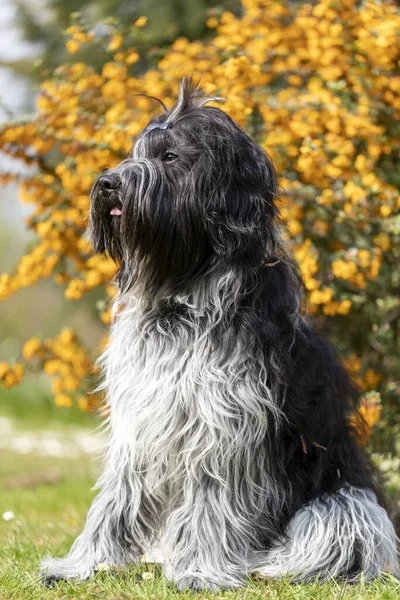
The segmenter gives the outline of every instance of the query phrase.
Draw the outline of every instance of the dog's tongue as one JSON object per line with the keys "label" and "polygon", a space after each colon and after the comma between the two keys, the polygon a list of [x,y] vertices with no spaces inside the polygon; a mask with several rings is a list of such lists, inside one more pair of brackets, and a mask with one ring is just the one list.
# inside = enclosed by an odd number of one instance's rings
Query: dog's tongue
{"label": "dog's tongue", "polygon": [[116,207],[115,207],[111,209],[110,214],[113,215],[118,216],[122,215],[122,210]]}

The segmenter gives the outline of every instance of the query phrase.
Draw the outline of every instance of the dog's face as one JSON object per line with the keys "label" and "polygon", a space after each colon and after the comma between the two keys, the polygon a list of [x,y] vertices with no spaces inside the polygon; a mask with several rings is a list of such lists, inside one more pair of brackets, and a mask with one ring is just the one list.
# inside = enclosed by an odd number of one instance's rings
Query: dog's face
{"label": "dog's face", "polygon": [[107,171],[99,177],[92,190],[89,233],[93,245],[98,252],[106,251],[121,264],[118,279],[122,290],[128,290],[138,278],[146,288],[155,291],[161,287],[177,293],[195,278],[227,265],[258,267],[271,252],[274,245],[274,224],[276,213],[274,198],[276,190],[275,176],[272,164],[264,152],[221,109],[203,106],[209,100],[185,81],[181,87],[179,101],[171,110],[152,120],[139,136],[133,148],[133,155],[115,168]]}

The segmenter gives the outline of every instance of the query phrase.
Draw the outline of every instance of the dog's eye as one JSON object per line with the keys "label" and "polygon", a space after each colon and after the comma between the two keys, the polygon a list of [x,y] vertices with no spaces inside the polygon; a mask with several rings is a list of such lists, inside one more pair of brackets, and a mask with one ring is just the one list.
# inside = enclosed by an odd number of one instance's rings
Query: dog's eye
{"label": "dog's eye", "polygon": [[179,157],[177,155],[171,152],[167,152],[164,156],[162,160],[162,161],[166,162],[170,162],[174,160]]}

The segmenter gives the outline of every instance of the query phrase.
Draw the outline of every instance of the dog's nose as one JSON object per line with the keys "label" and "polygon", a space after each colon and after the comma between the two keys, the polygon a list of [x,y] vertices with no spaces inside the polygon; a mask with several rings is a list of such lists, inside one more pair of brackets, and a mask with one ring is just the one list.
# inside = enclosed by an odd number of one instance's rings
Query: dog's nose
{"label": "dog's nose", "polygon": [[109,192],[118,188],[120,183],[120,180],[118,176],[114,174],[110,173],[106,173],[102,175],[98,178],[98,183],[102,190],[107,191]]}

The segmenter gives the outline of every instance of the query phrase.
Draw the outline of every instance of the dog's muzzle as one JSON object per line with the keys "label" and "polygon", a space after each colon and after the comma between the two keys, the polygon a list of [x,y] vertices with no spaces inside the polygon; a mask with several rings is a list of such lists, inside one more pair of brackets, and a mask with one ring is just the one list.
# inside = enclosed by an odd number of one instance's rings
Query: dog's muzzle
{"label": "dog's muzzle", "polygon": [[101,200],[107,203],[110,208],[110,215],[117,216],[122,216],[122,205],[119,192],[121,185],[121,181],[118,175],[110,172],[106,172],[98,178],[97,183]]}

